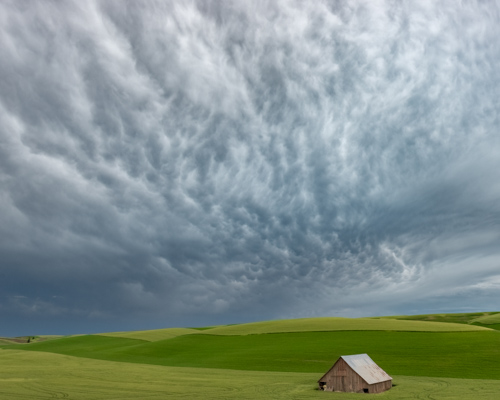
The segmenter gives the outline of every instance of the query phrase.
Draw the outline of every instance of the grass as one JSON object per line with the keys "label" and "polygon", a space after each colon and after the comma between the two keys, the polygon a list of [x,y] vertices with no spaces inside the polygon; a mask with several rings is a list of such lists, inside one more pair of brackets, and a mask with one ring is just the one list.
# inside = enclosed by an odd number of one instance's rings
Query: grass
{"label": "grass", "polygon": [[467,331],[478,331],[488,329],[479,326],[438,322],[430,323],[419,320],[379,319],[367,318],[343,318],[328,317],[324,318],[312,318],[285,320],[268,321],[226,326],[217,327],[203,331],[204,334],[215,335],[239,335],[260,334],[284,332],[327,331],[354,331],[359,330],[368,331],[385,330],[396,331],[425,331],[434,332]]}
{"label": "grass", "polygon": [[219,327],[217,326],[210,326],[206,327],[194,327],[189,329],[194,329],[200,331],[202,331],[212,329],[216,327]]}
{"label": "grass", "polygon": [[478,312],[476,313],[439,314],[408,315],[379,317],[376,319],[381,319],[385,320],[389,319],[394,320],[420,321],[449,323],[460,324],[466,324],[470,326],[479,326],[489,328],[489,329],[500,330],[500,312]]}
{"label": "grass", "polygon": [[[498,313],[445,314],[352,319],[344,318],[327,318],[271,321],[236,325],[199,328],[172,328],[146,331],[120,332],[59,338],[51,337],[36,337],[35,343],[14,344],[14,338],[0,338],[0,399],[37,399],[67,397],[75,399],[189,399],[193,398],[214,399],[360,399],[359,394],[323,393],[316,390],[316,382],[340,355],[367,353],[394,378],[394,388],[375,397],[387,399],[497,399],[500,392],[500,339]],[[474,325],[480,324],[492,329]]]}
{"label": "grass", "polygon": [[[17,350],[0,350],[0,400],[67,398],[78,400],[138,399],[157,400],[168,398],[173,400],[198,398],[206,400],[231,399],[251,400],[258,399],[288,399],[295,400],[332,399],[343,400],[360,399],[364,395],[337,393],[324,393],[316,390],[316,380],[321,376],[313,373],[268,372],[169,367],[94,360],[40,352],[29,352]],[[380,399],[395,400],[420,399],[451,400],[496,400],[500,391],[500,380],[476,380],[398,376],[394,376],[395,388],[373,397]]]}
{"label": "grass", "polygon": [[21,344],[28,343],[28,337],[15,337],[11,338],[5,337],[0,337],[0,344]]}
{"label": "grass", "polygon": [[340,355],[367,353],[383,368],[391,374],[440,377],[500,379],[500,333],[493,330],[474,332],[409,332],[369,331],[305,332],[231,336],[217,335],[192,334],[155,342],[147,342],[134,339],[97,336],[80,336],[22,346],[22,350],[35,350],[105,360],[172,366],[213,368],[243,370],[301,372],[325,372]]}
{"label": "grass", "polygon": [[198,330],[189,328],[168,328],[164,329],[160,329],[142,331],[120,332],[104,333],[98,334],[102,336],[136,339],[147,341],[156,341],[168,339],[182,335],[186,335],[194,333],[198,333]]}
{"label": "grass", "polygon": [[500,323],[500,312],[477,312],[475,313],[465,313],[443,314],[433,314],[411,315],[389,316],[379,317],[379,319],[391,319],[402,320],[423,321],[436,322],[453,323],[464,324],[483,323],[481,320],[485,319],[487,322],[489,318],[492,318],[493,323]]}
{"label": "grass", "polygon": [[18,351],[14,350],[0,350],[0,399],[43,399],[47,398],[98,399],[188,399],[196,398],[209,399],[304,399],[319,398],[319,392],[314,389],[318,374],[298,374],[278,372],[272,373],[234,371],[210,369],[181,368],[122,363],[87,359],[47,353]]}
{"label": "grass", "polygon": [[0,337],[0,345],[21,344],[25,344],[38,342],[56,339],[64,337],[60,335],[41,335],[39,336],[30,336],[14,337],[10,338],[6,337]]}
{"label": "grass", "polygon": [[473,322],[478,323],[484,324],[485,325],[496,324],[500,324],[500,313],[493,313],[495,314],[491,314],[479,317],[473,320]]}
{"label": "grass", "polygon": [[496,324],[487,324],[486,326],[491,329],[498,330],[500,330],[500,323]]}

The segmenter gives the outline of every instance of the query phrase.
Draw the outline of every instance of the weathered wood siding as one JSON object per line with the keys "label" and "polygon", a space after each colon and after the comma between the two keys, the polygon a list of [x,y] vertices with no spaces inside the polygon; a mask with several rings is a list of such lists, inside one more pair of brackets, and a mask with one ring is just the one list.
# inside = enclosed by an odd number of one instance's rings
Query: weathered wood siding
{"label": "weathered wood siding", "polygon": [[349,366],[343,359],[339,359],[329,372],[323,377],[322,381],[326,382],[325,391],[347,392],[362,393],[368,390],[368,393],[380,393],[391,388],[392,386],[392,381],[382,382],[370,385]]}
{"label": "weathered wood siding", "polygon": [[369,393],[379,393],[383,392],[392,388],[392,381],[384,381],[386,382],[382,382],[370,385],[369,389]]}

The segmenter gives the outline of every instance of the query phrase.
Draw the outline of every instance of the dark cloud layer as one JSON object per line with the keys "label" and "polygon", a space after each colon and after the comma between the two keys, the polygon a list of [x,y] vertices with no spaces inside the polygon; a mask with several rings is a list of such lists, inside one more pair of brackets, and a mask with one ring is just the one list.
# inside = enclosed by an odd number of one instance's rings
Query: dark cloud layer
{"label": "dark cloud layer", "polygon": [[500,285],[500,99],[500,9],[495,2],[292,1],[203,1],[186,1],[105,1],[29,2],[5,1],[0,4],[0,207],[0,334],[77,332],[237,322],[271,318],[334,315],[350,316],[496,309]]}

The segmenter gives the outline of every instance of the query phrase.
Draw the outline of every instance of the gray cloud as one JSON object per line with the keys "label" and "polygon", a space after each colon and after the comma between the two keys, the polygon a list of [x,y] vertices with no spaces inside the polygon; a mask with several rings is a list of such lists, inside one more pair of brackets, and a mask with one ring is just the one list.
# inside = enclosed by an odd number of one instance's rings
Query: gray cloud
{"label": "gray cloud", "polygon": [[396,2],[278,2],[146,1],[135,2],[91,1],[87,2],[3,2],[0,6],[2,38],[0,64],[0,313],[10,322],[6,334],[20,329],[72,331],[156,327],[320,315],[368,315],[439,310],[494,309],[498,291],[500,218],[499,102],[500,80],[499,7],[489,2],[403,4]]}

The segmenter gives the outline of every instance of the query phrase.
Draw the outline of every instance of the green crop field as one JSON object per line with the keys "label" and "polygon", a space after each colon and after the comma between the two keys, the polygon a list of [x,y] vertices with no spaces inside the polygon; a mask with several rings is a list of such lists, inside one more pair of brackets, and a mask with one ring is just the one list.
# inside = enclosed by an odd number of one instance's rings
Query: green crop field
{"label": "green crop field", "polygon": [[[166,399],[192,399],[197,398],[207,400],[230,399],[254,400],[263,399],[282,399],[301,400],[326,399],[349,400],[358,399],[366,395],[341,393],[327,393],[316,390],[316,381],[322,374],[305,373],[242,371],[233,370],[169,367],[115,362],[88,359],[41,352],[28,352],[17,350],[0,350],[0,400],[22,399],[20,400],[67,398],[78,400],[141,399],[155,400]],[[395,387],[390,390],[374,397],[390,400],[423,399],[450,400],[496,400],[500,391],[500,380],[475,380],[443,378],[414,377],[393,375]]]}
{"label": "green crop field", "polygon": [[380,330],[403,331],[453,332],[460,331],[478,331],[490,328],[472,325],[441,323],[443,322],[426,323],[427,320],[405,320],[401,317],[395,317],[387,319],[361,318],[352,319],[348,318],[326,317],[324,318],[314,318],[268,321],[234,325],[199,328],[170,328],[142,331],[120,332],[102,333],[98,335],[105,336],[138,339],[148,341],[157,341],[189,334],[230,335],[242,335],[272,333],[295,332],[328,331]]}
{"label": "green crop field", "polygon": [[391,399],[497,399],[500,392],[500,331],[470,324],[477,318],[496,317],[497,313],[475,313],[477,314],[441,315],[433,320],[431,316],[376,318],[369,319],[325,318],[273,321],[236,325],[201,328],[173,328],[145,331],[109,333],[58,338],[27,344],[13,344],[7,337],[0,345],[0,399],[36,399],[66,397],[78,399],[177,398],[230,399],[316,399],[358,399],[358,394],[324,393],[316,390],[316,381],[340,355],[367,353],[394,378],[395,388],[376,396]]}
{"label": "green crop field", "polygon": [[491,314],[479,317],[473,320],[473,322],[487,325],[494,324],[500,324],[500,313],[494,313],[496,314]]}
{"label": "green crop field", "polygon": [[285,332],[326,331],[338,331],[345,330],[350,331],[361,330],[380,331],[378,330],[403,331],[426,331],[430,332],[447,331],[475,331],[487,329],[478,326],[470,325],[435,322],[430,324],[425,321],[420,321],[389,319],[358,318],[354,319],[348,318],[331,318],[315,318],[284,320],[268,321],[218,327],[203,331],[204,334],[215,335],[241,335],[271,333]]}
{"label": "green crop field", "polygon": [[379,317],[379,319],[393,319],[398,320],[421,321],[439,322],[465,324],[475,324],[479,326],[484,326],[493,329],[500,329],[500,312],[481,312],[479,313],[469,313],[447,314],[434,314],[414,315],[406,316],[408,315]]}
{"label": "green crop field", "polygon": [[155,342],[149,342],[133,339],[98,336],[80,336],[23,346],[24,350],[43,351],[88,358],[126,362],[174,366],[270,371],[305,372],[323,372],[341,355],[368,353],[383,368],[400,375],[496,379],[500,378],[500,333],[496,331],[466,332],[438,332],[340,331],[336,332],[307,332],[230,336],[192,334]]}
{"label": "green crop field", "polygon": [[195,329],[185,328],[167,328],[165,329],[161,329],[140,331],[122,332],[102,333],[98,335],[102,336],[117,337],[125,338],[136,339],[147,341],[156,341],[168,339],[179,336],[184,335],[195,333],[199,333],[199,331]]}

